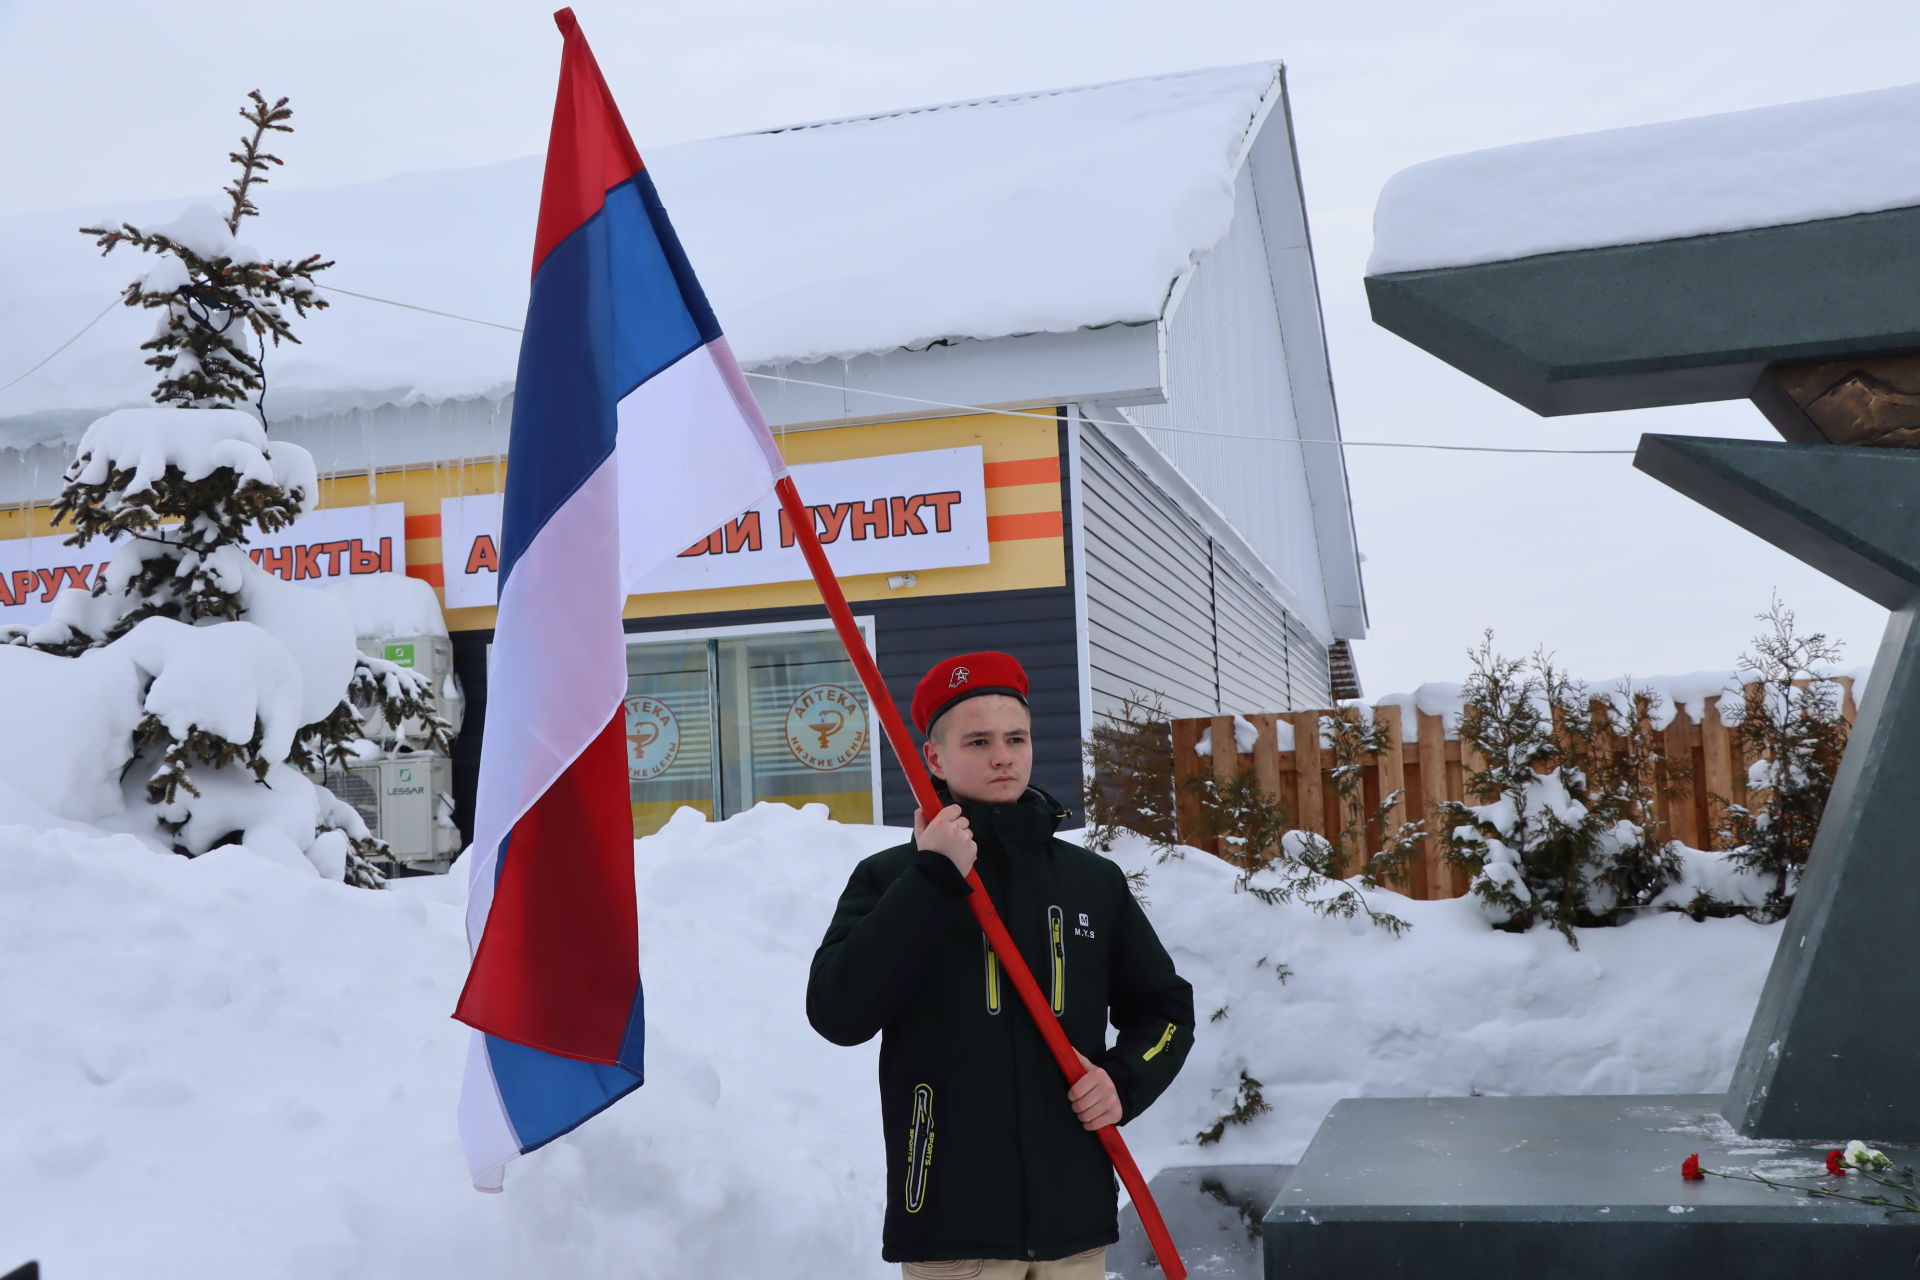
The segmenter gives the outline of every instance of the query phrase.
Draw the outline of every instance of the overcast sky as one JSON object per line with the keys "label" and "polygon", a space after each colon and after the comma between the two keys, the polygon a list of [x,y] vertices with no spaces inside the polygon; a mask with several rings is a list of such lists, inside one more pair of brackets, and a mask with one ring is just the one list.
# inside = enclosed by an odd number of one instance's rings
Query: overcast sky
{"label": "overcast sky", "polygon": [[[1344,434],[1350,439],[1629,449],[1642,431],[1773,438],[1746,403],[1542,420],[1371,324],[1361,285],[1376,194],[1391,173],[1422,160],[1487,146],[1878,88],[1919,80],[1920,6],[1909,0],[1807,4],[1620,0],[1604,6],[1531,3],[1289,3],[1284,0],[981,0],[956,6],[832,0],[810,5],[753,0],[636,4],[584,0],[575,7],[643,151],[650,145],[888,108],[1270,58],[1285,60]],[[223,148],[239,135],[238,105],[249,88],[292,97],[298,132],[282,144],[288,186],[322,186],[529,155],[543,149],[560,46],[547,3],[489,0],[242,4],[187,0],[0,0],[0,213],[209,191],[228,177]],[[1804,623],[1845,639],[1849,662],[1871,661],[1886,614],[1632,470],[1628,458],[1528,457],[1354,448],[1347,453],[1372,621],[1357,657],[1370,696],[1463,676],[1465,651],[1488,626],[1511,653],[1545,645],[1591,679],[1732,666],[1776,589]]]}

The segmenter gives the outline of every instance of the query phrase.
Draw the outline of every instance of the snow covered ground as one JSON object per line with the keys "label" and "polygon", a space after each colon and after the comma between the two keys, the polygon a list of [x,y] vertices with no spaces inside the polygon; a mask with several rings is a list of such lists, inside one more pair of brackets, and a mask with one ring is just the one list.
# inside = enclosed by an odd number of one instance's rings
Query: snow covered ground
{"label": "snow covered ground", "polygon": [[[387,894],[358,890],[228,847],[189,862],[40,813],[20,794],[0,792],[0,825],[0,845],[0,1084],[7,1101],[0,1153],[0,1270],[38,1256],[51,1280],[460,1276],[472,1280],[534,1275],[880,1277],[881,1147],[873,1090],[876,1046],[836,1049],[810,1032],[801,1007],[808,961],[851,864],[903,833],[831,823],[822,809],[766,805],[717,825],[687,811],[636,847],[649,1027],[649,1084],[581,1131],[513,1165],[503,1197],[469,1188],[452,1117],[467,1032],[448,1017],[465,969],[460,876],[400,882]],[[1197,1046],[1180,1081],[1125,1133],[1147,1172],[1178,1163],[1293,1161],[1333,1101],[1352,1095],[1713,1090],[1725,1086],[1778,934],[1773,927],[1662,916],[1582,936],[1578,952],[1550,933],[1491,933],[1468,903],[1390,902],[1415,928],[1403,939],[1232,893],[1232,869],[1200,853],[1157,865],[1143,846],[1126,846],[1115,861],[1149,870],[1147,910],[1198,994]],[[1192,1142],[1230,1103],[1242,1069],[1261,1081],[1273,1111],[1206,1148]]]}

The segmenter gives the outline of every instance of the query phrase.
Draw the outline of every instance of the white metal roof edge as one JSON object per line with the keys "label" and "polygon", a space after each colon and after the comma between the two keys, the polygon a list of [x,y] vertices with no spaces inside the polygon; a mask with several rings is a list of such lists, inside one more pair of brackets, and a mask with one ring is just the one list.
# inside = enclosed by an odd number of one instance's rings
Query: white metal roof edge
{"label": "white metal roof edge", "polygon": [[1272,67],[1277,77],[1284,63],[1276,59],[1256,59],[1243,63],[1227,64],[1039,90],[1018,91],[804,122],[765,127],[724,135],[718,138],[759,136],[872,122],[932,112],[988,106],[1089,92],[1139,83],[1173,80],[1257,66]]}
{"label": "white metal roof edge", "polygon": [[[1267,64],[1273,68],[1273,74],[1237,144],[1229,170],[1231,179],[1236,182],[1249,161],[1256,143],[1262,134],[1275,106],[1284,101],[1284,66],[1277,61]],[[1219,242],[1203,251],[1190,254],[1188,265],[1171,280],[1159,316],[1162,332],[1162,386],[1168,385],[1170,375],[1165,331],[1181,304],[1200,265],[1218,246]],[[1287,137],[1288,150],[1292,149],[1291,126],[1288,120]],[[1243,66],[1263,65],[1250,63]]]}
{"label": "white metal roof edge", "polygon": [[[1277,97],[1285,128],[1256,136],[1251,163],[1256,208],[1280,323],[1296,426],[1303,439],[1338,441],[1341,436],[1317,277],[1283,72]],[[1313,514],[1327,608],[1335,639],[1364,639],[1369,622],[1344,450],[1334,445],[1301,445]],[[1288,300],[1311,300],[1288,309]]]}

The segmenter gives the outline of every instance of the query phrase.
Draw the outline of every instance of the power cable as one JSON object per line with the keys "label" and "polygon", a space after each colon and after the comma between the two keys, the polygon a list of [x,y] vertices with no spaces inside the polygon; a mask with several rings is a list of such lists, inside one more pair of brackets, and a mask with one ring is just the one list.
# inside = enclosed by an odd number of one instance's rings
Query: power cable
{"label": "power cable", "polygon": [[[1436,451],[1533,455],[1602,456],[1633,456],[1634,449],[1579,449],[1448,444],[1431,442],[1377,441],[1260,435],[1084,417],[1079,420],[1094,424],[1214,438],[1353,448],[1392,448]],[[927,407],[1055,421],[1055,413],[999,408],[944,401],[745,370],[746,377],[765,381],[849,393]],[[523,328],[349,290],[332,283],[316,282],[316,287],[367,301],[518,334]],[[0,388],[1,392],[23,380],[72,344],[106,314],[106,310],[32,368]]]}
{"label": "power cable", "polygon": [[[1209,437],[1287,443],[1334,445],[1344,447],[1371,447],[1530,454],[1605,455],[1630,455],[1637,451],[1629,449],[1568,449],[1457,445],[1422,442],[1369,441],[1273,436],[1176,427],[1082,416],[1079,420],[1095,424],[1128,427],[1143,431],[1160,431]],[[1056,420],[1055,414],[967,405],[883,392],[862,388],[746,371],[746,377],[866,395],[932,407],[967,410],[968,412]]]}
{"label": "power cable", "polygon": [[0,392],[4,392],[30,376],[68,348],[107,315],[116,306],[122,303],[124,295],[117,294],[112,301],[80,329],[41,360],[7,383],[0,385]]}
{"label": "power cable", "polygon": [[523,332],[523,328],[466,316],[352,291],[329,282],[313,281],[316,287],[360,299],[506,331],[518,334]]}

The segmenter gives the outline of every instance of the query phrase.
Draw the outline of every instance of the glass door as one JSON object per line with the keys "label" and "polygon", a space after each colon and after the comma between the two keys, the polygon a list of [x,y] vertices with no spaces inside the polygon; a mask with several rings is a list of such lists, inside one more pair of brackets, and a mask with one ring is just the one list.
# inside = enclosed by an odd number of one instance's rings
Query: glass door
{"label": "glass door", "polygon": [[721,639],[717,646],[724,709],[721,737],[723,794],[732,813],[763,800],[798,806],[810,803],[826,803],[832,817],[842,822],[870,823],[874,820],[870,721],[865,694],[838,638],[831,631],[782,633]]}
{"label": "glass door", "polygon": [[628,683],[625,709],[630,800],[636,837],[657,831],[681,805],[691,806],[712,818],[716,816],[714,762],[714,691],[708,641],[630,645],[628,649]]}
{"label": "glass door", "polygon": [[869,709],[854,668],[831,629],[723,635],[704,639],[636,643],[630,646],[627,709],[630,781],[636,837],[658,830],[683,803],[719,820],[766,800],[794,805],[824,803],[835,820],[853,823],[874,822],[876,776]]}

